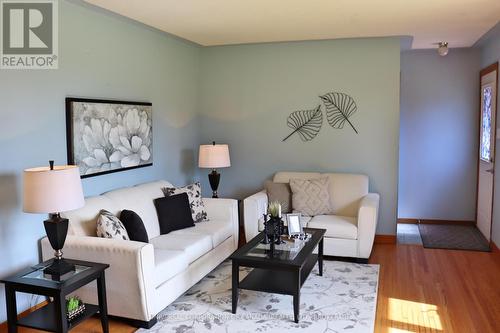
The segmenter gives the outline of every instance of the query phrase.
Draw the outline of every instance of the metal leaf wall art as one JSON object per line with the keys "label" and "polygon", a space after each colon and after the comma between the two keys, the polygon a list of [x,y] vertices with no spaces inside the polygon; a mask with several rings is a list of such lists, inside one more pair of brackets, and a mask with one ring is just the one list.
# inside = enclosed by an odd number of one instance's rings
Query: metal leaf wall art
{"label": "metal leaf wall art", "polygon": [[289,135],[282,140],[283,141],[287,140],[291,136],[296,133],[298,133],[303,141],[309,141],[313,139],[319,132],[321,128],[323,120],[323,115],[321,109],[321,105],[318,105],[318,107],[312,110],[303,110],[292,112],[288,118],[287,123],[288,127],[292,128],[293,130]]}
{"label": "metal leaf wall art", "polygon": [[356,129],[349,119],[357,110],[356,104],[353,98],[346,94],[337,92],[333,92],[325,95],[320,96],[326,108],[327,119],[329,124],[334,128],[338,129],[342,129],[346,121],[358,135],[358,133]]}
{"label": "metal leaf wall art", "polygon": [[[359,133],[349,118],[357,111],[357,106],[353,98],[345,93],[335,92],[331,92],[324,95],[319,96],[325,107],[327,121],[332,128],[337,129],[343,129],[345,123],[347,122],[357,135]],[[285,141],[297,132],[303,142],[310,141],[317,136],[322,126],[323,120],[323,114],[320,103],[315,109],[294,111],[287,117],[287,126],[294,130],[281,141]]]}

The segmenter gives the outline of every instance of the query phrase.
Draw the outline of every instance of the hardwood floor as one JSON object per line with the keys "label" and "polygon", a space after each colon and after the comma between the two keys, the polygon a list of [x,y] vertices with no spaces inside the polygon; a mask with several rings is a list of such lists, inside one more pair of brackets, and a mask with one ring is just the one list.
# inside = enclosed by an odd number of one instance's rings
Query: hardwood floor
{"label": "hardwood floor", "polygon": [[[500,253],[492,253],[425,249],[419,245],[376,244],[370,262],[381,264],[379,291],[375,329],[377,333],[388,332],[392,333],[415,332],[476,333],[500,332]],[[76,333],[91,332],[101,332],[99,319],[92,318],[71,331]],[[111,321],[110,333],[125,333],[134,332],[135,328],[116,321]],[[38,331],[26,329],[19,329],[19,333],[33,333]],[[0,332],[7,332],[4,327]]]}
{"label": "hardwood floor", "polygon": [[375,332],[442,332],[473,333],[500,332],[500,256],[496,253],[427,249],[419,245],[377,245],[369,262],[381,264],[380,281]]}

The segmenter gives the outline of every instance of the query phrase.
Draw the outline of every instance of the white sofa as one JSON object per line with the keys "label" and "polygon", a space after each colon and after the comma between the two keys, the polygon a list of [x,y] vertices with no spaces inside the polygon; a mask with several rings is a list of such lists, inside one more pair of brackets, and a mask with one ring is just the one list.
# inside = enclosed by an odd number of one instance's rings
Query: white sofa
{"label": "white sofa", "polygon": [[[195,227],[174,231],[168,234],[160,235],[159,223],[153,200],[164,196],[160,188],[172,185],[164,180],[111,191],[98,196],[87,198],[83,208],[63,214],[70,222],[70,230],[63,250],[65,258],[84,260],[111,264],[106,271],[106,282],[108,311],[110,315],[130,319],[133,324],[143,327],[150,327],[155,323],[157,314],[226,259],[238,246],[238,214],[237,201],[230,199],[203,199],[210,221],[196,223]],[[123,209],[133,210],[142,218],[149,237],[149,243],[101,238],[96,237],[96,220],[100,209],[105,209],[117,215]],[[75,292],[85,301],[97,304],[96,284],[91,284]],[[42,241],[42,251],[44,260],[53,257],[53,250],[45,237]]]}
{"label": "white sofa", "polygon": [[[362,262],[366,262],[371,253],[378,219],[379,201],[379,195],[375,193],[369,193],[369,181],[367,176],[356,174],[328,173],[294,172],[279,172],[274,175],[273,182],[280,183],[289,183],[291,179],[312,179],[327,176],[329,177],[329,191],[332,210],[333,215],[320,215],[304,219],[303,225],[313,228],[321,228],[327,230],[324,241],[324,255],[355,258]],[[243,203],[244,207],[244,222],[246,241],[252,239],[262,228],[262,217],[266,210],[268,199],[265,189],[245,199]]]}

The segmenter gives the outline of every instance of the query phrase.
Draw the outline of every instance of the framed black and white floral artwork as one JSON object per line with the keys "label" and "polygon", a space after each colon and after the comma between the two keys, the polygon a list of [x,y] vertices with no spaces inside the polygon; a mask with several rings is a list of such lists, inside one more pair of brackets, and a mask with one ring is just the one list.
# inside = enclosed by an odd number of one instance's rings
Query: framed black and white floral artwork
{"label": "framed black and white floral artwork", "polygon": [[81,178],[83,178],[136,168],[149,166],[153,165],[152,103],[148,103],[107,100],[72,98],[66,98],[67,147],[68,153],[68,163],[79,166]]}

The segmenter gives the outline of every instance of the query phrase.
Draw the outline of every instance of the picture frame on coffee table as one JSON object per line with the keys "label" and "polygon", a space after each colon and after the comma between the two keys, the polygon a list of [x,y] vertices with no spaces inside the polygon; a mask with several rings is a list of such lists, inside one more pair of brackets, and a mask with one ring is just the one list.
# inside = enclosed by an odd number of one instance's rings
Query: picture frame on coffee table
{"label": "picture frame on coffee table", "polygon": [[287,224],[288,234],[290,237],[303,234],[303,230],[302,225],[300,221],[301,214],[299,213],[292,213],[286,215]]}

